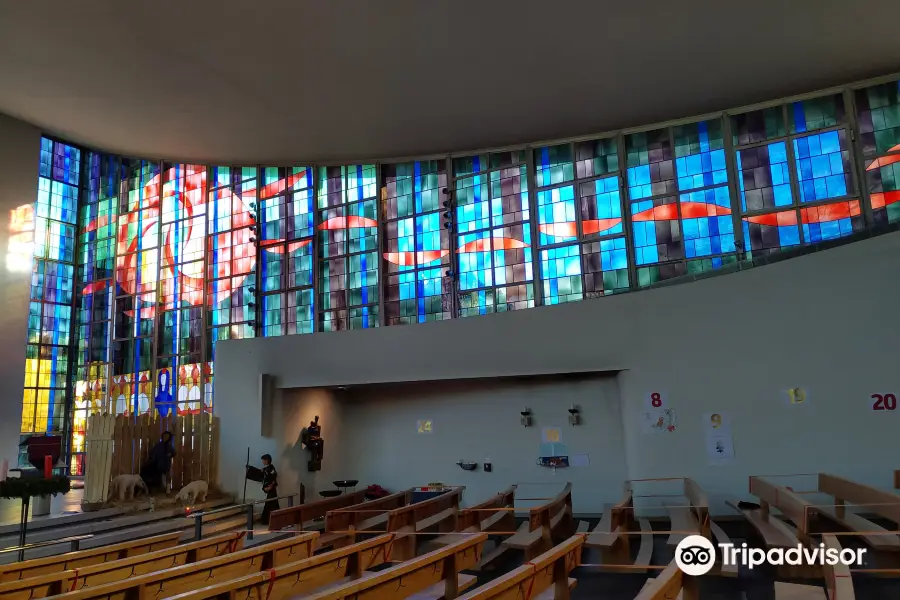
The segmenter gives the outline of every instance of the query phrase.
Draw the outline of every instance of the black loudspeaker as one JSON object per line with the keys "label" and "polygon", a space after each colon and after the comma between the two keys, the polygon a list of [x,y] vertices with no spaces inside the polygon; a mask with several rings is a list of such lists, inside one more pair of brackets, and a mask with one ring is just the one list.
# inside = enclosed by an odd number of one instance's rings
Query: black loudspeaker
{"label": "black loudspeaker", "polygon": [[247,466],[246,473],[246,478],[251,481],[259,482],[263,482],[263,471],[253,466]]}
{"label": "black loudspeaker", "polygon": [[312,461],[308,461],[308,471],[311,472],[315,472],[321,470],[321,461],[311,460]]}

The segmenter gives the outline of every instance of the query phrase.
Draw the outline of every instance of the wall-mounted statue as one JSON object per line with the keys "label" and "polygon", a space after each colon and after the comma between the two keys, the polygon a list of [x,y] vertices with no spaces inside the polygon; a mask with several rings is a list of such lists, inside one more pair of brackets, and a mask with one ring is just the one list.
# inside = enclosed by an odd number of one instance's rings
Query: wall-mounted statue
{"label": "wall-mounted statue", "polygon": [[308,470],[311,472],[321,470],[321,463],[323,456],[324,441],[321,437],[321,429],[319,425],[319,416],[315,416],[314,421],[311,421],[308,427],[303,429],[301,433],[301,443],[310,451],[310,460],[308,463]]}

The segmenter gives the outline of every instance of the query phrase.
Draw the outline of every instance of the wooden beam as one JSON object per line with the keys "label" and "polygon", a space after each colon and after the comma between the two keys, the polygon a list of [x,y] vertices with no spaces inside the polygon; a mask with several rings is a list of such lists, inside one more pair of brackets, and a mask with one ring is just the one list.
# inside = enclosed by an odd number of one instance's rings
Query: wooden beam
{"label": "wooden beam", "polygon": [[[846,565],[839,562],[833,566],[828,565],[827,561],[823,568],[829,600],[854,600],[855,596],[850,568]],[[835,549],[839,554],[842,548],[836,536],[829,534],[822,535],[826,549]]]}
{"label": "wooden beam", "polygon": [[802,541],[808,539],[810,520],[814,517],[815,511],[812,504],[786,487],[779,486],[761,477],[750,477],[750,493],[757,496],[766,504],[776,507],[796,525],[798,532],[798,538]]}
{"label": "wooden beam", "polygon": [[834,496],[836,500],[848,502],[862,507],[864,512],[875,513],[900,525],[900,495],[892,492],[882,490],[835,476],[822,473],[819,477],[818,486],[819,491]]}

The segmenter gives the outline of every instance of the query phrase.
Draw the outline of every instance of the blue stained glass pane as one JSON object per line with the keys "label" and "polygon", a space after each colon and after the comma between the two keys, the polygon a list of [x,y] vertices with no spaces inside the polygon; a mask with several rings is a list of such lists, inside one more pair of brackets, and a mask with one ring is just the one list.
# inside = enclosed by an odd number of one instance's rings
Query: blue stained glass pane
{"label": "blue stained glass pane", "polygon": [[801,202],[811,202],[849,195],[849,151],[847,147],[845,130],[839,130],[798,138],[793,141]]}
{"label": "blue stained glass pane", "polygon": [[720,187],[680,195],[685,252],[686,258],[690,258],[735,252],[733,225],[728,187]]}

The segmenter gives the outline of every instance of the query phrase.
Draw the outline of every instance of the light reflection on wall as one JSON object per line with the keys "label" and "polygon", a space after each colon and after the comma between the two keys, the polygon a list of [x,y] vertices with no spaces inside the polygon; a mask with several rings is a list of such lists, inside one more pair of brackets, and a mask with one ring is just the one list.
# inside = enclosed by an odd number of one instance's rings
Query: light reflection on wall
{"label": "light reflection on wall", "polygon": [[13,272],[30,272],[32,268],[32,259],[34,248],[34,204],[26,204],[10,211],[10,219],[8,228],[9,238],[6,259],[7,270]]}

